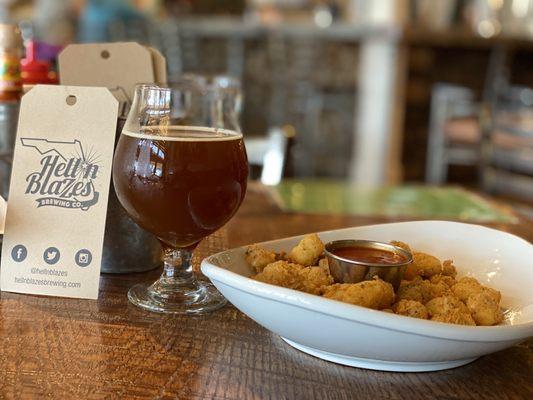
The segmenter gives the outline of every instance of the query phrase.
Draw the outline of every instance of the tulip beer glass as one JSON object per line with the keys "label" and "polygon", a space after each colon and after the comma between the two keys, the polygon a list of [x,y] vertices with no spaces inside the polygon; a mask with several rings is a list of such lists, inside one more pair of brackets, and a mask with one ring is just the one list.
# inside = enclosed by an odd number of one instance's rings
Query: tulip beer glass
{"label": "tulip beer glass", "polygon": [[154,284],[139,284],[129,289],[128,298],[133,304],[151,311],[170,313],[199,313],[211,311],[225,305],[225,299],[211,284],[195,279],[190,262],[192,251],[201,240],[223,226],[235,214],[243,200],[247,186],[248,167],[246,154],[241,133],[217,126],[212,114],[222,109],[217,104],[217,92],[190,81],[177,87],[149,84],[137,85],[133,102],[116,150],[113,169],[113,179],[118,198],[127,212],[136,223],[157,237],[164,248],[164,268],[162,276]]}

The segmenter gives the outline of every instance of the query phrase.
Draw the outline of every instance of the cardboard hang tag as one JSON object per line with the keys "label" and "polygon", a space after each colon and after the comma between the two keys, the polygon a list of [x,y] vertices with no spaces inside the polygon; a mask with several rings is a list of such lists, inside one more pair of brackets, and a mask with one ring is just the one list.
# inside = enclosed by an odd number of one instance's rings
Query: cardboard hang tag
{"label": "cardboard hang tag", "polygon": [[100,86],[109,88],[120,102],[132,101],[135,84],[158,82],[165,83],[167,79],[166,62],[162,54],[154,48],[143,46],[134,42],[119,43],[70,44],[59,54],[58,61],[60,82],[64,85]]}
{"label": "cardboard hang tag", "polygon": [[153,66],[154,70],[154,82],[161,83],[167,83],[167,77],[166,60],[164,56],[162,55],[160,51],[152,47],[147,46],[146,48],[149,50],[152,55]]}
{"label": "cardboard hang tag", "polygon": [[1,260],[0,281],[0,290],[34,294],[97,299],[99,279],[117,116],[118,102],[107,88],[37,85],[22,98],[15,148]]}

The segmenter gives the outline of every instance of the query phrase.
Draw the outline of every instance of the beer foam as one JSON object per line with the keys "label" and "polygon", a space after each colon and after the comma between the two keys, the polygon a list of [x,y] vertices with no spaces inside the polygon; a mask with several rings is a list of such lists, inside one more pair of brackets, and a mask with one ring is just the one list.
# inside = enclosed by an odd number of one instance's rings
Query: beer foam
{"label": "beer foam", "polygon": [[142,128],[140,132],[136,132],[125,129],[123,129],[122,134],[132,137],[143,139],[165,141],[182,141],[186,142],[207,141],[222,141],[242,139],[242,134],[234,131],[223,129],[205,127],[191,126],[151,126]]}

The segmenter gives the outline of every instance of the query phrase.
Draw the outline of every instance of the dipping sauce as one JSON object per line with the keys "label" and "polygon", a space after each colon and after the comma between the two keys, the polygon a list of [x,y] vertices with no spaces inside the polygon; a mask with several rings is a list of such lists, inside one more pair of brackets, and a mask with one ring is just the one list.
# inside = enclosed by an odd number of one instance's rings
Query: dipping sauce
{"label": "dipping sauce", "polygon": [[405,263],[408,259],[404,256],[390,251],[378,249],[359,246],[350,246],[348,247],[343,247],[335,249],[331,252],[336,256],[350,260],[371,264],[387,264],[392,265]]}

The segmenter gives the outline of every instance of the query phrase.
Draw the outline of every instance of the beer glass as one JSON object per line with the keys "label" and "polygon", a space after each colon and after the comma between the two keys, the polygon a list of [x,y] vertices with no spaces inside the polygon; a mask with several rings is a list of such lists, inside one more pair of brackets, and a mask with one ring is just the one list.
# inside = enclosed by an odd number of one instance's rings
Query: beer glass
{"label": "beer glass", "polygon": [[137,284],[129,290],[128,297],[133,304],[150,311],[179,314],[208,312],[223,306],[226,299],[210,284],[196,279],[190,263],[192,251],[202,239],[222,227],[235,213],[243,201],[247,185],[248,167],[246,154],[241,132],[220,126],[221,121],[230,120],[219,115],[225,111],[221,104],[223,94],[211,85],[195,79],[188,79],[174,85],[161,85],[149,84],[137,85],[133,102],[116,149],[113,168],[113,178],[117,196],[125,210],[137,224],[157,237],[164,248],[164,268],[160,279],[151,284]]}

